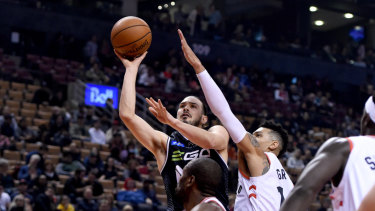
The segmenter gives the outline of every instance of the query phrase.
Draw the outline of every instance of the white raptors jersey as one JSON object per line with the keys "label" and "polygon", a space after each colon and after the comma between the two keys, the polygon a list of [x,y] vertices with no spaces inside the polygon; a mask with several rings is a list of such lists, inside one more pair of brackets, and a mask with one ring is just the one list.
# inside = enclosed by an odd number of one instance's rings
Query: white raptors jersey
{"label": "white raptors jersey", "polygon": [[220,209],[224,211],[227,209],[225,209],[223,204],[215,197],[207,197],[203,199],[199,204],[206,203],[214,202],[216,204],[220,207],[222,208]]}
{"label": "white raptors jersey", "polygon": [[265,153],[268,158],[270,164],[270,168],[267,173],[261,176],[255,177],[248,177],[244,174],[239,171],[238,176],[239,177],[238,182],[237,195],[236,197],[234,211],[247,211],[251,210],[262,211],[276,211],[280,210],[281,204],[288,195],[294,186],[287,173],[279,161],[275,154],[268,152]]}
{"label": "white raptors jersey", "polygon": [[332,192],[330,196],[332,200],[333,209],[339,211],[348,211],[357,210],[359,207],[361,202],[370,189],[375,183],[375,136],[356,136],[347,138],[350,144],[351,151],[348,158],[343,174],[342,178],[338,186],[333,188]]}

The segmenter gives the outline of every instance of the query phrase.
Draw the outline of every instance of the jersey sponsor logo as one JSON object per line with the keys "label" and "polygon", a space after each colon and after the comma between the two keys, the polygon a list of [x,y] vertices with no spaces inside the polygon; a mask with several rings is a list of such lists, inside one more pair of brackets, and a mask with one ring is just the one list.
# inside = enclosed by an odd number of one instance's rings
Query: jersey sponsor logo
{"label": "jersey sponsor logo", "polygon": [[174,151],[173,150],[172,157],[172,161],[180,161],[184,159],[182,157],[184,154],[185,153],[178,150]]}
{"label": "jersey sponsor logo", "polygon": [[199,149],[201,150],[197,150],[190,152],[186,153],[184,156],[183,160],[187,161],[188,160],[193,160],[197,158],[204,157],[210,157],[210,150],[206,149]]}
{"label": "jersey sponsor logo", "polygon": [[185,147],[185,145],[175,140],[174,139],[171,143],[171,145],[173,145],[181,147]]}
{"label": "jersey sponsor logo", "polygon": [[375,156],[371,158],[372,157],[369,156],[365,157],[365,160],[368,165],[369,165],[371,170],[375,170]]}
{"label": "jersey sponsor logo", "polygon": [[288,179],[286,177],[286,173],[284,169],[276,169],[276,170],[278,177],[279,180],[286,179],[284,180]]}

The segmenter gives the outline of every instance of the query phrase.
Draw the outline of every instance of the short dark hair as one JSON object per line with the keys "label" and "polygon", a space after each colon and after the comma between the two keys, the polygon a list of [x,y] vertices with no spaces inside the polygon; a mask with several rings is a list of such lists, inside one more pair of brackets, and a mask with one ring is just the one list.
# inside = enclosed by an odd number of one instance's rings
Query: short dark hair
{"label": "short dark hair", "polygon": [[281,157],[285,152],[287,148],[288,142],[288,133],[282,126],[282,125],[269,120],[264,122],[259,126],[261,127],[270,129],[272,132],[276,133],[277,138],[281,148],[280,149],[278,157]]}
{"label": "short dark hair", "polygon": [[210,158],[198,158],[188,163],[187,168],[187,176],[191,176],[194,175],[195,177],[195,181],[197,185],[197,188],[204,194],[216,195],[215,194],[216,190],[217,190],[222,182],[222,171],[220,165],[212,159]]}

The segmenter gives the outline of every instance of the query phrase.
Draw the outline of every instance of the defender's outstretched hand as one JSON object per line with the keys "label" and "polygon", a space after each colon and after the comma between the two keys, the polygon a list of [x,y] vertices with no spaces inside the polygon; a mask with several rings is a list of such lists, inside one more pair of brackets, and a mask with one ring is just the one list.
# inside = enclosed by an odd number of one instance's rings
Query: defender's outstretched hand
{"label": "defender's outstretched hand", "polygon": [[140,56],[136,58],[132,61],[129,60],[123,57],[114,49],[114,52],[116,55],[121,61],[125,67],[127,69],[133,67],[135,67],[138,71],[138,68],[141,63],[145,57],[147,53],[147,51],[145,52]]}
{"label": "defender's outstretched hand", "polygon": [[153,98],[146,98],[147,103],[150,105],[149,110],[160,122],[164,124],[168,124],[172,123],[175,119],[166,109],[163,105],[160,99],[159,98],[157,103]]}
{"label": "defender's outstretched hand", "polygon": [[187,43],[187,42],[181,30],[179,29],[178,28],[178,33],[181,41],[181,45],[184,56],[187,61],[194,69],[197,74],[205,70],[205,69],[198,57],[195,54]]}

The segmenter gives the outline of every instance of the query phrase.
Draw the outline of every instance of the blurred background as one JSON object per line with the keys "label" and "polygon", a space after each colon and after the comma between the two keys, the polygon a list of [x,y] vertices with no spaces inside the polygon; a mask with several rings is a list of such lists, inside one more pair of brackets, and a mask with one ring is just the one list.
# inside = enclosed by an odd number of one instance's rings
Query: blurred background
{"label": "blurred background", "polygon": [[[152,154],[140,145],[122,123],[118,116],[119,96],[125,69],[115,56],[110,43],[110,32],[113,25],[120,18],[131,15],[144,19],[152,29],[153,40],[146,59],[140,67],[137,82],[137,113],[156,129],[169,133],[172,129],[159,123],[148,111],[144,97],[160,98],[174,116],[178,104],[186,95],[197,95],[204,99],[194,72],[181,53],[177,29],[182,30],[192,48],[215,79],[229,101],[232,109],[249,131],[254,131],[263,120],[271,119],[282,124],[289,131],[289,143],[287,153],[280,159],[294,182],[325,140],[333,136],[345,137],[359,134],[359,124],[364,102],[374,91],[375,51],[375,1],[371,0],[213,0],[209,1],[187,0],[100,0],[0,0],[0,153],[0,193],[10,200],[0,200],[0,210],[54,210],[69,205],[76,210],[165,210],[166,198],[163,183]],[[237,182],[237,163],[236,146],[230,141],[229,156],[230,178],[230,199],[233,206]],[[311,206],[311,210],[332,210],[329,197],[330,187],[328,182]],[[211,124],[219,124],[218,120],[211,114]]]}

